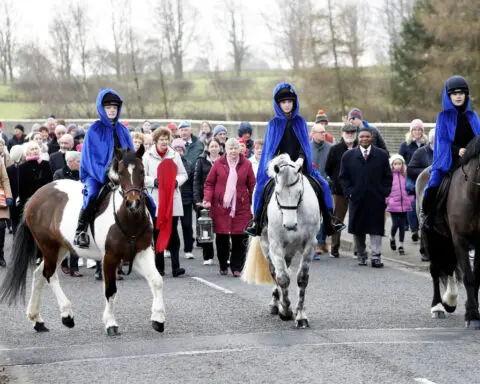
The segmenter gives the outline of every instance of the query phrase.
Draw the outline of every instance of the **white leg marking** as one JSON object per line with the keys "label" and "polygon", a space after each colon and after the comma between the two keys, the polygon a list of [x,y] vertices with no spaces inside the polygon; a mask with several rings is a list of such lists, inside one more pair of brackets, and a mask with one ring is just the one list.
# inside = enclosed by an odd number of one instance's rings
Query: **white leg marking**
{"label": "white leg marking", "polygon": [[57,272],[55,272],[50,279],[50,286],[55,295],[56,296],[62,318],[69,317],[73,317],[72,307],[71,303],[66,296],[60,285]]}
{"label": "white leg marking", "polygon": [[457,303],[458,291],[458,287],[456,283],[456,280],[454,276],[449,276],[448,278],[446,291],[442,297],[442,301],[446,304],[451,307],[456,307]]}
{"label": "white leg marking", "polygon": [[32,280],[32,291],[27,308],[27,316],[31,321],[36,322],[43,323],[43,320],[40,315],[40,308],[41,296],[44,288],[47,282],[43,275],[43,269],[44,265],[43,260],[40,265],[34,270]]}
{"label": "white leg marking", "polygon": [[431,313],[437,312],[441,312],[445,313],[445,310],[442,304],[443,303],[438,303],[438,304],[431,308]]}
{"label": "white leg marking", "polygon": [[133,268],[135,272],[143,276],[147,281],[153,294],[152,313],[151,320],[163,323],[165,322],[165,309],[163,297],[163,280],[156,268],[155,263],[155,256],[152,249],[150,248],[137,254],[134,259]]}
{"label": "white leg marking", "polygon": [[116,293],[109,298],[106,302],[105,308],[103,316],[103,321],[105,326],[105,330],[112,326],[118,326],[115,317],[114,312],[115,314],[115,307]]}

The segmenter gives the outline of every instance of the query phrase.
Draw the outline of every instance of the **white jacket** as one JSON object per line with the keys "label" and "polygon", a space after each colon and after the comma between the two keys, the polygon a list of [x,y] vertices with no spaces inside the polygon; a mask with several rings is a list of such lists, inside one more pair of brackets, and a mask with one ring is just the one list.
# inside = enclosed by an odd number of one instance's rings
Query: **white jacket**
{"label": "white jacket", "polygon": [[158,153],[155,145],[152,145],[150,149],[143,155],[143,162],[145,173],[145,187],[149,189],[157,206],[157,215],[158,213],[158,188],[154,188],[154,181],[157,177],[157,168],[164,159],[173,159],[177,166],[177,173],[176,180],[178,184],[174,194],[173,209],[173,216],[183,216],[183,207],[181,195],[179,188],[187,181],[188,176],[179,154],[170,147],[169,146],[163,160]]}

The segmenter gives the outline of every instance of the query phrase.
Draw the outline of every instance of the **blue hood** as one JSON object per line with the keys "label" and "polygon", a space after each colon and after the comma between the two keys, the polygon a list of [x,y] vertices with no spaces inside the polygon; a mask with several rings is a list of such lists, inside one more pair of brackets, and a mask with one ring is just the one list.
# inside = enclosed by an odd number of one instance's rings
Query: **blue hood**
{"label": "blue hood", "polygon": [[280,107],[275,100],[275,97],[279,90],[283,88],[291,88],[291,89],[294,93],[296,97],[296,100],[294,104],[294,109],[293,109],[291,118],[293,119],[294,118],[299,114],[300,104],[298,99],[298,95],[294,87],[291,84],[284,82],[283,83],[279,83],[274,89],[272,97],[274,110],[275,112],[275,117],[283,119],[287,119]]}
{"label": "blue hood", "polygon": [[[104,88],[102,88],[98,94],[96,99],[96,103],[97,111],[100,117],[100,120],[106,125],[112,125],[112,124],[106,113],[104,108],[102,104],[102,101],[106,94],[110,93],[116,95],[121,100],[120,96],[117,92],[112,89]],[[118,109],[117,117],[115,119],[115,123],[119,120],[121,112],[123,101],[121,101],[119,106]]]}

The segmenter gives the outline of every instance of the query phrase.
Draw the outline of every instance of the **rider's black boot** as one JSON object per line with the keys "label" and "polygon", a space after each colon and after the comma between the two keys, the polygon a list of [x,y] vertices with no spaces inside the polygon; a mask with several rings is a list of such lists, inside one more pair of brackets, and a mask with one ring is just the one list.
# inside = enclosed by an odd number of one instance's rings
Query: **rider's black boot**
{"label": "rider's black boot", "polygon": [[81,248],[89,248],[90,241],[88,233],[87,233],[89,221],[89,210],[87,206],[87,209],[80,211],[76,232],[75,231],[74,245],[78,246]]}
{"label": "rider's black boot", "polygon": [[429,231],[433,229],[436,208],[437,196],[438,191],[440,187],[430,187],[426,196],[424,196],[422,203],[422,210],[425,217],[424,219],[423,228],[425,231]]}
{"label": "rider's black boot", "polygon": [[247,225],[247,226],[244,231],[244,233],[250,236],[254,237],[260,234],[261,230],[260,226],[258,223],[259,219],[258,221],[257,215],[261,217],[262,212],[260,207],[256,215],[251,219]]}

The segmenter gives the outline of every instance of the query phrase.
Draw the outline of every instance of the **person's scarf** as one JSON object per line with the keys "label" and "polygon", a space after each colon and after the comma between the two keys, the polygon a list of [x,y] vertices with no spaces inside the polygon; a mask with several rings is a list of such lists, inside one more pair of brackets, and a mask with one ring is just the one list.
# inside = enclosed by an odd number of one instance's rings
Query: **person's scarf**
{"label": "person's scarf", "polygon": [[27,161],[36,160],[38,163],[39,165],[42,161],[42,160],[39,155],[35,155],[37,156],[26,156],[25,159]]}
{"label": "person's scarf", "polygon": [[[172,230],[173,212],[173,206],[177,172],[177,165],[173,159],[163,159],[157,169],[158,191],[158,213],[156,221],[156,227],[159,233],[155,247],[155,251],[158,253],[162,252],[167,248]],[[161,153],[157,147],[157,153]],[[165,155],[166,151],[162,153]]]}
{"label": "person's scarf", "polygon": [[236,189],[238,177],[236,169],[239,161],[239,156],[233,161],[227,154],[226,158],[229,166],[229,171],[224,198],[223,204],[225,208],[231,208],[230,215],[231,217],[235,217],[236,205],[236,195],[237,197]]}

